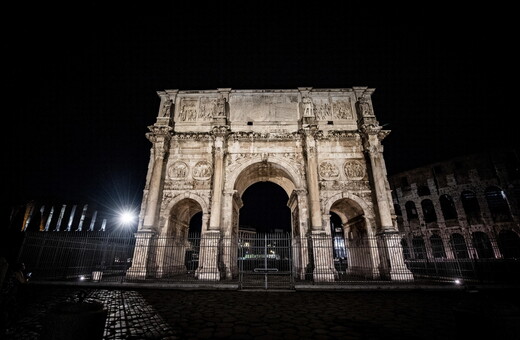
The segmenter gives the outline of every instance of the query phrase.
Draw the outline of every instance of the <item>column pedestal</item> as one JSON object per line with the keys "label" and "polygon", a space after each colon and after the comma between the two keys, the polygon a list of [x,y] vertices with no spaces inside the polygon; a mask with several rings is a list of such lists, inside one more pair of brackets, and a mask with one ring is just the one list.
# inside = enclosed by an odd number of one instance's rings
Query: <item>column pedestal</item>
{"label": "column pedestal", "polygon": [[396,281],[413,281],[413,275],[404,262],[404,260],[399,233],[394,231],[387,231],[377,235],[380,251],[383,256],[381,263],[383,267],[381,271],[383,273],[391,280]]}
{"label": "column pedestal", "polygon": [[213,231],[211,230],[204,233],[201,240],[199,262],[199,266],[196,272],[196,276],[199,280],[208,281],[220,281],[220,272],[218,266],[218,256],[220,236],[220,231]]}
{"label": "column pedestal", "polygon": [[313,281],[317,282],[334,282],[337,275],[334,265],[332,243],[330,238],[324,231],[313,231],[311,235],[312,241],[312,246],[314,261]]}
{"label": "column pedestal", "polygon": [[126,278],[130,280],[145,280],[150,272],[152,266],[149,262],[150,258],[150,251],[153,250],[152,244],[155,233],[150,230],[142,230],[135,233],[136,240],[132,262],[132,266],[128,269],[126,274]]}

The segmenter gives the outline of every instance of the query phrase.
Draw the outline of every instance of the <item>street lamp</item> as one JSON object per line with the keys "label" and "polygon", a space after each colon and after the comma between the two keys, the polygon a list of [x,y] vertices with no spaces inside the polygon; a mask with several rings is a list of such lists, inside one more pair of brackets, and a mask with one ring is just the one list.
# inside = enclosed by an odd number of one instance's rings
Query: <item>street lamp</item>
{"label": "street lamp", "polygon": [[134,222],[135,218],[135,214],[131,211],[127,210],[125,211],[121,211],[119,214],[119,220],[120,224],[126,226],[130,225]]}

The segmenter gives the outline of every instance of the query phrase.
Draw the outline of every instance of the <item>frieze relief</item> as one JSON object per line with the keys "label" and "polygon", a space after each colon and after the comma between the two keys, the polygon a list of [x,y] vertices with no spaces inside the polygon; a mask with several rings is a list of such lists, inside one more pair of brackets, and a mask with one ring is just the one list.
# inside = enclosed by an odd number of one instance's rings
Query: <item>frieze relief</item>
{"label": "frieze relief", "polygon": [[198,120],[210,120],[213,116],[217,110],[217,103],[216,99],[210,98],[201,98],[200,101],[200,111],[198,115]]}
{"label": "frieze relief", "polygon": [[351,97],[338,97],[336,98],[314,98],[312,106],[312,110],[306,109],[305,105],[309,106],[308,103],[303,102],[304,110],[304,116],[306,112],[313,112],[317,120],[354,120],[355,118]]}
{"label": "frieze relief", "polygon": [[193,182],[184,180],[176,181],[167,180],[165,183],[164,189],[167,190],[189,190],[194,189],[194,185]]}
{"label": "frieze relief", "polygon": [[337,119],[341,119],[350,120],[354,119],[350,98],[347,97],[346,100],[337,101],[333,103],[333,117]]}
{"label": "frieze relief", "polygon": [[369,191],[370,187],[368,181],[339,181],[335,180],[331,181],[327,180],[324,180],[319,182],[320,189],[325,190],[329,190],[352,191]]}
{"label": "frieze relief", "polygon": [[180,109],[178,115],[179,122],[180,121],[195,121],[197,117],[197,111],[198,113],[197,106],[197,100],[189,99],[182,99]]}
{"label": "frieze relief", "polygon": [[218,117],[225,116],[225,99],[221,98],[220,99],[214,98],[202,97],[198,99],[188,98],[182,98],[177,116],[177,120],[181,122],[206,121],[210,121],[214,117]]}
{"label": "frieze relief", "polygon": [[246,132],[244,131],[234,132],[230,134],[230,138],[234,141],[249,140],[247,141],[260,140],[279,141],[283,141],[287,140],[292,141],[300,140],[301,138],[298,132],[294,132],[290,133],[280,129],[276,130],[269,132],[260,133],[258,132]]}
{"label": "frieze relief", "polygon": [[170,181],[165,181],[165,185],[164,189],[167,190],[183,190],[204,189],[210,189],[211,185],[210,181],[208,180],[203,181],[195,180],[191,181],[187,180],[177,180],[173,181],[169,180]]}
{"label": "frieze relief", "polygon": [[350,160],[345,163],[344,167],[344,171],[346,176],[348,180],[360,180],[364,178],[365,176],[365,167],[360,161],[354,160]]}
{"label": "frieze relief", "polygon": [[327,103],[318,103],[314,105],[314,111],[316,115],[316,119],[321,120],[331,120],[332,118],[332,108],[331,104]]}

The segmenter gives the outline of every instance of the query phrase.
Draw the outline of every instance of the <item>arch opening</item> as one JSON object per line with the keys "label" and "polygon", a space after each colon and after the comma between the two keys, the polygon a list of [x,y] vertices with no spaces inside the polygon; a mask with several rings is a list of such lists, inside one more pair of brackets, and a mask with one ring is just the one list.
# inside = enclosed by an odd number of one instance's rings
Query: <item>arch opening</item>
{"label": "arch opening", "polygon": [[[342,262],[340,258],[336,260],[336,249],[334,253],[335,266],[339,276],[346,275],[347,277],[374,278],[378,275],[377,247],[371,231],[363,209],[358,203],[351,199],[347,198],[341,198],[333,203],[330,209],[330,213],[331,217],[330,222],[334,232],[332,232],[334,248],[336,248],[336,237],[342,234],[344,241],[344,252],[346,261]],[[341,251],[337,251],[338,256]],[[341,229],[337,228],[341,225]]]}
{"label": "arch opening", "polygon": [[257,182],[249,186],[242,195],[242,199],[243,205],[240,209],[239,218],[239,230],[245,230],[265,233],[284,232],[291,232],[291,212],[287,204],[289,197],[283,188],[274,182],[266,181]]}
{"label": "arch opening", "polygon": [[157,239],[155,257],[157,271],[156,277],[169,277],[188,274],[194,275],[199,265],[200,241],[202,228],[203,210],[200,204],[192,198],[184,198],[173,205],[170,211],[169,216],[162,233]]}
{"label": "arch opening", "polygon": [[[302,263],[299,244],[296,239],[299,234],[299,206],[297,196],[293,171],[280,164],[264,161],[248,164],[239,174],[234,182],[232,195],[229,195],[225,205],[230,208],[231,213],[226,215],[225,220],[229,228],[224,231],[231,237],[225,239],[229,244],[225,245],[222,264],[227,278],[231,278],[241,274],[242,284],[249,281],[243,277],[254,277],[253,270],[261,268],[277,268],[278,273],[287,273],[284,277],[301,272]],[[292,273],[290,268],[294,269]]]}

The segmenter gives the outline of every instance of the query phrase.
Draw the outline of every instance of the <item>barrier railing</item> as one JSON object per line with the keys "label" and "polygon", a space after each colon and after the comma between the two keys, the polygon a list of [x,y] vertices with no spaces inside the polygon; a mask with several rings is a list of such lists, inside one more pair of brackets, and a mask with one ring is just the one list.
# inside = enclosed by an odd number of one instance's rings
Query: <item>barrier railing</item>
{"label": "barrier railing", "polygon": [[[253,234],[246,237],[224,238],[218,234],[188,235],[181,239],[168,236],[136,236],[132,234],[111,234],[104,232],[26,232],[19,260],[25,263],[27,270],[32,272],[32,281],[104,282],[121,283],[125,282],[204,283],[237,283],[242,287],[292,287],[296,284],[304,283],[316,285],[374,283],[395,284],[415,282],[445,283],[458,281],[472,283],[520,283],[520,258],[490,258],[488,251],[485,259],[478,256],[484,252],[470,245],[465,245],[465,252],[460,252],[461,247],[457,245],[443,253],[437,250],[434,254],[416,249],[404,249],[398,241],[376,237],[347,240],[340,246],[329,237],[314,235],[298,239],[288,234]],[[490,254],[501,254],[496,251]]]}

